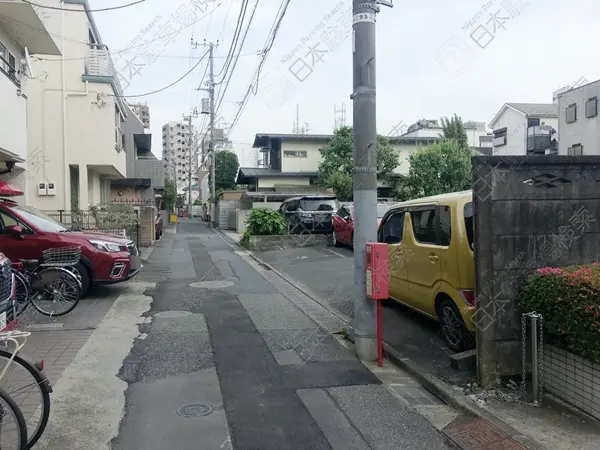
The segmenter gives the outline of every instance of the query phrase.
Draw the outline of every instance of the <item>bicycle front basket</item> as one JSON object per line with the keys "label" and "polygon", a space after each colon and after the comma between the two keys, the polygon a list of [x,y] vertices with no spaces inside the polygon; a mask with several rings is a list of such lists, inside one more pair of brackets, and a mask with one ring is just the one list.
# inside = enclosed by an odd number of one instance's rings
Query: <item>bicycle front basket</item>
{"label": "bicycle front basket", "polygon": [[78,247],[70,247],[52,248],[42,251],[42,266],[75,266],[80,261],[81,253],[81,247],[77,246]]}

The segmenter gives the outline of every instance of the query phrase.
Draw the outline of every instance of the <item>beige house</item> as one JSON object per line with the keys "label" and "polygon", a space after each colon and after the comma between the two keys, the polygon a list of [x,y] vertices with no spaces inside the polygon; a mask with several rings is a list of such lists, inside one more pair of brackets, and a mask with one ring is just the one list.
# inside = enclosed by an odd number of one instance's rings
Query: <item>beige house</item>
{"label": "beige house", "polygon": [[[250,191],[265,191],[309,189],[316,184],[318,168],[322,159],[319,149],[324,148],[333,136],[329,135],[289,134],[274,134],[260,133],[255,135],[254,148],[259,148],[263,156],[258,168],[240,168],[235,183],[248,185]],[[416,137],[395,136],[389,138],[392,146],[399,154],[400,165],[393,171],[398,177],[408,174],[409,166],[409,156],[420,146],[427,146],[439,140],[438,136]],[[391,194],[392,187],[382,179],[379,183],[380,196],[386,197]]]}
{"label": "beige house", "polygon": [[46,9],[45,25],[55,38],[63,57],[46,57],[35,60],[32,65],[35,78],[29,84],[28,115],[28,154],[39,162],[34,169],[28,171],[28,203],[44,210],[62,209],[66,210],[83,209],[110,199],[110,181],[126,177],[126,162],[123,127],[127,111],[121,97],[123,93],[115,72],[110,53],[103,43],[87,0],[39,0],[41,4],[59,9]]}
{"label": "beige house", "polygon": [[[32,5],[26,3],[1,1],[0,6],[0,179],[11,183],[26,193],[27,189],[27,170],[35,166],[37,161],[28,158],[27,111],[31,106],[31,86],[35,81],[30,79],[35,75],[28,71],[28,63],[34,55],[60,55],[60,51],[44,24],[40,15]],[[27,201],[27,196],[16,199],[20,201]]]}

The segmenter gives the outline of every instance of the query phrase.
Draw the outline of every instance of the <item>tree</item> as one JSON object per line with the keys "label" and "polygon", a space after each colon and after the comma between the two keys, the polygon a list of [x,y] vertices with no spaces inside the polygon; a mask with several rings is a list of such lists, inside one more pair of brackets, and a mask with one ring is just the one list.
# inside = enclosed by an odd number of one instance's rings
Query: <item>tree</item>
{"label": "tree", "polygon": [[[320,150],[322,161],[319,166],[318,175],[320,185],[339,190],[341,194],[335,193],[342,201],[342,196],[349,196],[348,200],[352,199],[352,192],[353,170],[354,163],[353,158],[353,131],[351,127],[345,126],[335,131],[333,136],[326,147]],[[399,164],[399,155],[393,148],[386,137],[377,135],[377,174],[378,178],[383,179],[388,178],[393,171]]]}
{"label": "tree", "polygon": [[335,194],[340,201],[348,201],[352,200],[353,196],[353,181],[352,177],[343,172],[336,171],[329,174],[329,175],[325,181],[325,185],[333,189]]}
{"label": "tree", "polygon": [[177,202],[177,191],[175,183],[168,179],[165,181],[165,185],[163,195],[163,202],[164,208],[171,213]]}
{"label": "tree", "polygon": [[400,201],[458,191],[470,189],[472,180],[471,158],[472,154],[470,149],[461,147],[455,139],[449,139],[433,144],[428,147],[419,150],[410,156],[410,163],[409,174],[400,184],[396,199]]}
{"label": "tree", "polygon": [[[239,167],[239,161],[236,153],[228,150],[216,151],[215,178],[215,186],[216,190],[229,190],[235,188],[235,180]],[[209,186],[212,186],[212,172],[209,175]]]}
{"label": "tree", "polygon": [[442,134],[439,136],[447,140],[451,139],[456,141],[458,145],[462,148],[469,148],[467,135],[462,118],[455,114],[452,118],[448,119],[447,117],[441,118],[442,130]]}

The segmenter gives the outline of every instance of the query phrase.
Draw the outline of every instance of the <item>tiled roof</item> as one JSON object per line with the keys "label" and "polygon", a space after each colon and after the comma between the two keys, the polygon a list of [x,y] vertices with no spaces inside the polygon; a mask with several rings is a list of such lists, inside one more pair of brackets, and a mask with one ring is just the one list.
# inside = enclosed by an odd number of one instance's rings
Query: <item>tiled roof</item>
{"label": "tiled roof", "polygon": [[538,103],[508,103],[506,104],[522,112],[527,115],[531,115],[547,117],[558,117],[558,106],[552,103],[548,104]]}

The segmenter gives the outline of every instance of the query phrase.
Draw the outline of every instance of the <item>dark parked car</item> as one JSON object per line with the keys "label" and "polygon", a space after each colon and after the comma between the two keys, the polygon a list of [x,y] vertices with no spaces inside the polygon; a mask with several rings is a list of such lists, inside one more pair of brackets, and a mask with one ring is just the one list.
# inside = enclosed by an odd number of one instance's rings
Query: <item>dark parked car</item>
{"label": "dark parked car", "polygon": [[328,234],[332,232],[331,221],[332,214],[339,208],[336,196],[324,196],[308,195],[306,196],[296,197],[285,200],[279,208],[279,212],[284,218],[288,232],[292,234],[313,233],[324,233]]}

